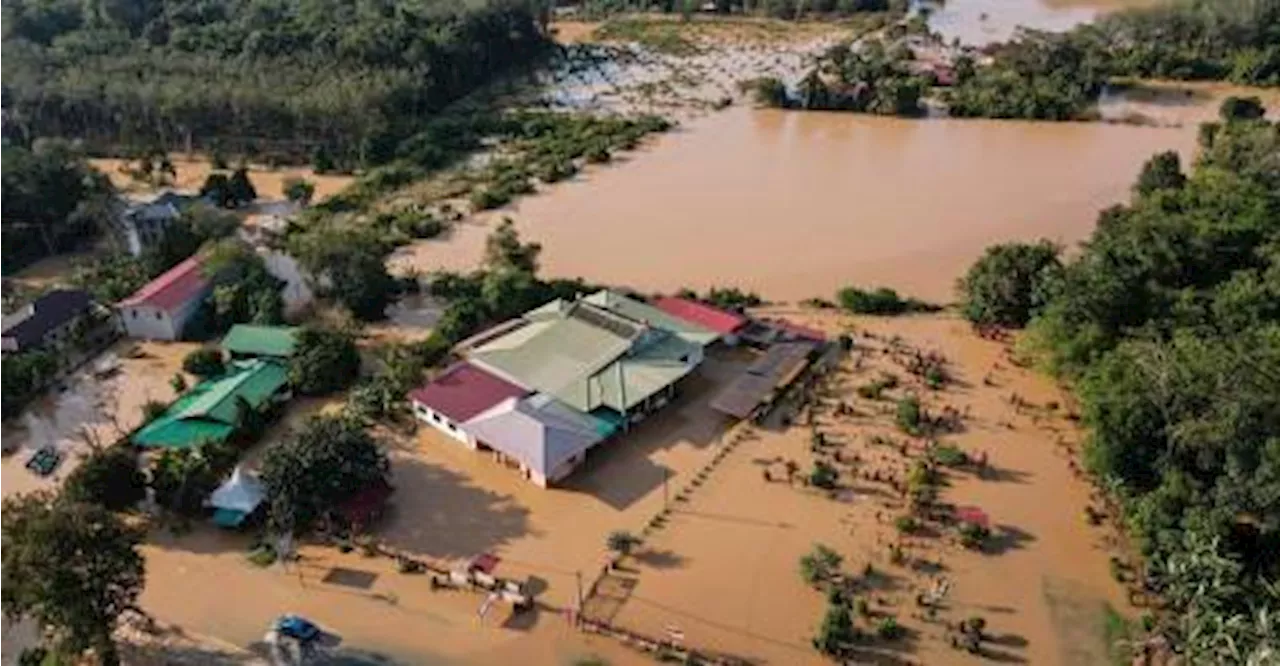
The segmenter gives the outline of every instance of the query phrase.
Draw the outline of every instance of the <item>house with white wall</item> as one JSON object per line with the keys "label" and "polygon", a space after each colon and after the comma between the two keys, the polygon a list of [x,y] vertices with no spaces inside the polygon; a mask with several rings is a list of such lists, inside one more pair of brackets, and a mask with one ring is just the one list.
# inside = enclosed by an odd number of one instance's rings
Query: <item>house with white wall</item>
{"label": "house with white wall", "polygon": [[131,338],[154,340],[178,340],[182,335],[185,327],[212,290],[212,282],[203,273],[204,266],[203,257],[195,255],[181,262],[116,305],[123,332]]}

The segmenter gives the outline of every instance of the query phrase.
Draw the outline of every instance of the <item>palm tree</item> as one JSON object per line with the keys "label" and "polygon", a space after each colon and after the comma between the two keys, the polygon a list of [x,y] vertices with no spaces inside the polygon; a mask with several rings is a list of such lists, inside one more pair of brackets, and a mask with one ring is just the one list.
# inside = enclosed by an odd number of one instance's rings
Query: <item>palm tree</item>
{"label": "palm tree", "polygon": [[609,550],[623,556],[630,554],[634,547],[639,544],[640,539],[626,530],[617,530],[610,533],[606,540],[606,545]]}

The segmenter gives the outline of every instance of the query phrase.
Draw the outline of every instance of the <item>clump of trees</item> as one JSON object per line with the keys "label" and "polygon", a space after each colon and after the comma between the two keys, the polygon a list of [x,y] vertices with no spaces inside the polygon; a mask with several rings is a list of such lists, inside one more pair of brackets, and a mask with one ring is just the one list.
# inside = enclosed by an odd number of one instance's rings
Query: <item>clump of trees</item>
{"label": "clump of trees", "polygon": [[221,375],[225,370],[225,364],[222,353],[219,349],[211,347],[202,347],[188,353],[183,360],[183,370],[202,379]]}
{"label": "clump of trees", "polygon": [[1201,131],[1201,156],[1180,187],[1142,188],[1130,204],[1107,210],[1079,256],[1064,265],[1059,286],[1030,320],[1030,335],[1049,369],[1075,383],[1084,421],[1092,433],[1086,449],[1086,466],[1111,492],[1147,562],[1146,586],[1162,595],[1169,607],[1157,617],[1154,630],[1172,639],[1190,662],[1242,661],[1269,645],[1257,619],[1278,604],[1271,591],[1280,574],[1280,515],[1273,500],[1280,488],[1280,325],[1280,165],[1280,126],[1262,118],[1228,118]]}
{"label": "clump of trees", "polygon": [[33,350],[6,355],[0,363],[3,370],[0,374],[0,382],[3,388],[0,392],[0,401],[3,405],[2,410],[5,418],[14,418],[53,380],[61,367],[61,363],[57,355],[51,352]]}
{"label": "clump of trees", "polygon": [[3,269],[6,274],[42,257],[68,251],[109,231],[113,223],[113,204],[115,192],[108,178],[90,166],[81,152],[69,142],[53,139],[42,139],[30,145],[4,143],[2,164],[5,211],[0,227]]}
{"label": "clump of trees", "polygon": [[914,312],[929,312],[938,310],[938,307],[915,298],[903,298],[895,290],[883,287],[872,290],[866,290],[855,287],[847,287],[837,292],[837,300],[841,307],[850,312],[861,314],[896,315]]}
{"label": "clump of trees", "polygon": [[91,453],[67,477],[62,490],[62,498],[67,501],[99,505],[111,511],[120,512],[132,507],[146,497],[147,478],[140,469],[138,455],[130,446],[115,445]]}
{"label": "clump of trees", "polygon": [[301,533],[308,530],[344,501],[372,486],[389,482],[390,464],[386,454],[360,421],[341,415],[321,415],[310,419],[296,436],[270,445],[263,456],[261,476],[266,492],[268,507],[268,523],[279,533]]}
{"label": "clump of trees", "polygon": [[957,67],[957,80],[944,96],[951,115],[959,117],[1014,118],[1054,120],[1086,119],[1102,88],[1107,73],[1105,59],[1074,36],[1031,31],[995,49],[991,65],[983,67]]}
{"label": "clump of trees", "polygon": [[1078,29],[1083,37],[1090,40],[1107,58],[1114,74],[1145,78],[1196,80],[1225,80],[1248,85],[1278,85],[1280,80],[1280,4],[1273,1],[1231,0],[1188,0],[1114,13],[1100,20],[1096,25]]}
{"label": "clump of trees", "polygon": [[962,312],[967,319],[980,326],[1022,327],[1048,303],[1061,279],[1062,267],[1060,259],[1061,248],[1052,242],[1046,240],[1036,243],[1007,243],[988,247],[980,259],[970,267],[958,285]]}
{"label": "clump of trees", "polygon": [[765,106],[814,110],[842,110],[882,115],[917,116],[925,111],[920,101],[930,85],[928,80],[912,71],[911,64],[914,56],[908,47],[889,49],[882,41],[865,39],[856,46],[841,43],[830,48],[818,59],[817,66],[800,81],[793,95],[778,79],[762,78],[749,83],[757,102]]}
{"label": "clump of trees", "polygon": [[264,325],[279,325],[284,323],[285,304],[282,290],[286,283],[268,272],[264,259],[245,243],[237,239],[226,239],[211,248],[204,262],[204,273],[218,282],[212,293],[209,333],[225,330],[234,324],[249,323]]}
{"label": "clump of trees", "polygon": [[307,395],[319,395],[333,392],[349,386],[359,378],[361,361],[354,334],[349,331],[312,325],[303,327],[296,332],[294,355],[290,358],[289,375],[291,386],[300,393]]}
{"label": "clump of trees", "polygon": [[390,244],[368,229],[329,223],[322,223],[306,231],[290,236],[288,243],[291,254],[296,258],[312,279],[318,294],[332,299],[361,320],[374,321],[384,317],[386,308],[396,293],[397,285],[386,269],[385,257],[391,250]]}
{"label": "clump of trees", "polygon": [[101,664],[115,665],[120,662],[113,635],[120,614],[134,608],[144,582],[144,561],[137,549],[143,536],[141,529],[130,526],[102,505],[68,500],[44,491],[5,499],[2,516],[3,559],[2,582],[3,611],[9,622],[32,617],[40,628],[42,644],[52,653],[75,661],[91,648]]}
{"label": "clump of trees", "polygon": [[164,150],[184,148],[295,160],[311,158],[348,165],[385,163],[394,157],[396,145],[421,127],[425,119],[503,72],[535,62],[549,46],[542,24],[544,8],[523,2],[379,4],[369,8],[311,0],[290,0],[276,4],[239,0],[211,10],[190,0],[167,0],[102,9],[71,3],[55,5],[27,0],[5,5],[6,137],[24,144],[27,137],[52,136],[83,139],[101,150],[151,146]]}

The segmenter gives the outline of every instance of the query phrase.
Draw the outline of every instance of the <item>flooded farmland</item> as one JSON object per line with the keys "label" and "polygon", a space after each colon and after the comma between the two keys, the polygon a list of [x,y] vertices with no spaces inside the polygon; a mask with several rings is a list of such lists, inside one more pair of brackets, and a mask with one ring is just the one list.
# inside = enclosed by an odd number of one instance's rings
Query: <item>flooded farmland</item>
{"label": "flooded farmland", "polygon": [[[948,300],[955,278],[992,242],[1047,237],[1070,245],[1089,235],[1100,209],[1124,200],[1140,165],[1155,152],[1176,148],[1189,158],[1194,149],[1195,127],[1141,127],[1095,123],[1049,123],[934,119],[918,121],[845,114],[733,109],[691,122],[620,164],[598,168],[498,213],[512,216],[525,237],[544,243],[543,264],[545,272],[664,292],[685,286],[735,285],[751,288],[772,299],[791,300],[830,295],[843,284],[886,285],[927,299]],[[421,270],[469,268],[480,258],[488,225],[468,223],[442,242],[426,242],[406,249],[395,261]]]}

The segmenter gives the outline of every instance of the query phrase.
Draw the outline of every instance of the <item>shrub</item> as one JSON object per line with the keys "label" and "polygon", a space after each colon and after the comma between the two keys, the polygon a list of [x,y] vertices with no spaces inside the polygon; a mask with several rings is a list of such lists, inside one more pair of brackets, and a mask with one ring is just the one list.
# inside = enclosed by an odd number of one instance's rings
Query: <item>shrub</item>
{"label": "shrub", "polygon": [[616,530],[608,534],[606,541],[606,546],[611,551],[623,555],[629,554],[640,541],[640,539],[626,530]]}
{"label": "shrub", "polygon": [[842,562],[842,556],[830,548],[822,544],[816,544],[809,554],[803,555],[799,561],[801,577],[807,584],[814,585],[831,578],[838,572]]}
{"label": "shrub", "polygon": [[976,550],[982,548],[990,536],[990,531],[987,527],[974,523],[966,522],[961,524],[959,531],[962,545],[967,548]]}
{"label": "shrub", "polygon": [[898,623],[894,617],[885,617],[876,625],[876,636],[883,640],[897,640],[905,635],[905,629]]}
{"label": "shrub", "polygon": [[854,287],[846,287],[838,292],[837,298],[842,307],[851,312],[861,314],[894,315],[912,312],[932,311],[939,308],[915,299],[904,299],[894,290],[887,288],[880,288],[870,291],[864,290]]}
{"label": "shrub", "polygon": [[143,423],[149,423],[164,414],[167,409],[166,404],[162,402],[153,400],[149,400],[142,405]]}
{"label": "shrub", "polygon": [[817,635],[813,640],[814,646],[824,654],[833,655],[840,654],[855,639],[855,633],[852,621],[852,617],[846,605],[829,605]]}
{"label": "shrub", "polygon": [[896,423],[901,430],[916,437],[922,433],[924,416],[922,408],[917,397],[913,395],[909,395],[897,401]]}
{"label": "shrub", "polygon": [[816,487],[829,490],[836,488],[839,476],[838,470],[828,463],[820,460],[815,462],[813,469],[810,474],[810,484]]}
{"label": "shrub", "polygon": [[225,367],[222,352],[215,348],[204,347],[188,353],[183,359],[183,369],[187,372],[203,379],[220,375],[225,371]]}
{"label": "shrub", "polygon": [[931,454],[932,460],[941,465],[948,467],[959,467],[968,463],[968,455],[961,449],[953,445],[947,444],[943,444],[931,448]]}
{"label": "shrub", "polygon": [[919,524],[913,516],[900,516],[895,519],[895,526],[898,531],[904,534],[912,534],[919,528]]}

